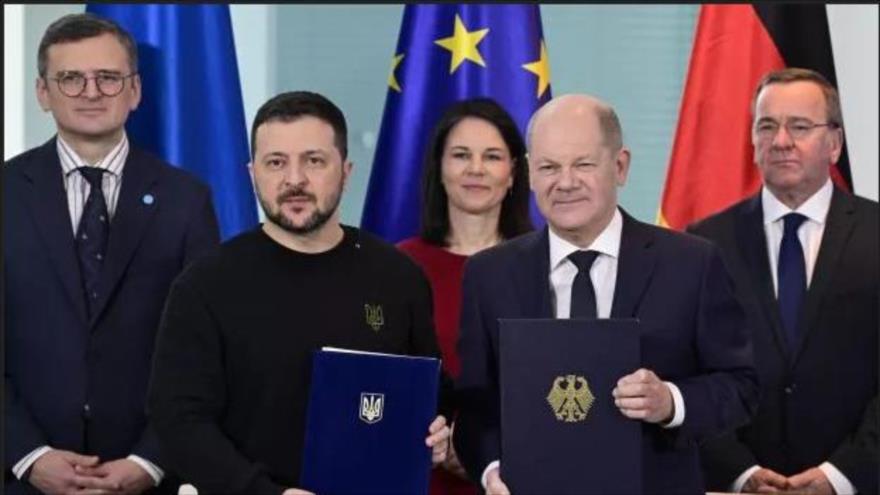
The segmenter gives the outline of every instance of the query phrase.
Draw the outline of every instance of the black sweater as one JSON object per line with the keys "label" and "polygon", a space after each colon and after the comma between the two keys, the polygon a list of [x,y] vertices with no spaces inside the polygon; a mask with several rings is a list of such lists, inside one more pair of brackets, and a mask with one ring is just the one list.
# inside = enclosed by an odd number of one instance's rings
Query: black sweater
{"label": "black sweater", "polygon": [[[164,313],[156,346],[149,402],[149,415],[171,469],[203,493],[232,492],[277,494],[298,484],[313,350],[323,346],[440,357],[433,329],[430,286],[419,268],[392,246],[367,233],[344,226],[344,239],[335,248],[320,254],[298,253],[275,243],[259,228],[224,243],[216,252],[196,262],[174,282]],[[381,305],[385,324],[376,332],[366,321],[365,304]]]}

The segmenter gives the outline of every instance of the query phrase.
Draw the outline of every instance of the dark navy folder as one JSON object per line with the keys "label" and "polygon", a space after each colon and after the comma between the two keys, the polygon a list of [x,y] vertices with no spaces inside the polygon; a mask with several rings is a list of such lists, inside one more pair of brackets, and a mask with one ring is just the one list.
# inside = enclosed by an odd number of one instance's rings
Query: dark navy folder
{"label": "dark navy folder", "polygon": [[436,416],[440,363],[439,359],[371,353],[326,348],[314,353],[300,486],[321,495],[338,494],[423,494],[427,492],[431,467],[431,451],[425,444],[429,425]]}
{"label": "dark navy folder", "polygon": [[620,378],[637,370],[640,364],[640,340],[637,320],[534,319],[530,320],[500,319],[500,366],[502,447],[501,476],[513,494],[618,494],[635,495],[642,492],[641,455],[641,422],[626,418],[615,406],[612,391]]}

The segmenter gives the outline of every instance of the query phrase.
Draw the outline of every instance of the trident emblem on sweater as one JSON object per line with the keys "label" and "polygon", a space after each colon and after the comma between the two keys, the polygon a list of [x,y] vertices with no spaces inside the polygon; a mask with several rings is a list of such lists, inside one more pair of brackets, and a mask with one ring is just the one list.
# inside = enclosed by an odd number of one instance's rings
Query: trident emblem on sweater
{"label": "trident emblem on sweater", "polygon": [[365,318],[367,323],[374,331],[378,332],[380,328],[384,325],[384,320],[383,311],[381,305],[376,305],[364,304],[365,314]]}
{"label": "trident emblem on sweater", "polygon": [[359,416],[361,420],[369,424],[373,424],[381,421],[383,415],[384,403],[384,394],[378,393],[361,393],[361,403]]}

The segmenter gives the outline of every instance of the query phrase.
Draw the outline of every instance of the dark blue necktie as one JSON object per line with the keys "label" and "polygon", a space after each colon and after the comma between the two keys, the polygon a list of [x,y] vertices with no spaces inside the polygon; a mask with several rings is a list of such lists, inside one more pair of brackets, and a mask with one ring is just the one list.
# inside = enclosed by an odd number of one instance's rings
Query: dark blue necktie
{"label": "dark blue necktie", "polygon": [[807,285],[805,259],[803,250],[797,235],[798,228],[807,218],[803,215],[796,213],[791,213],[784,216],[784,231],[780,247],[777,270],[778,280],[778,300],[781,320],[789,350],[794,350],[798,340],[798,320]]}
{"label": "dark blue necktie", "polygon": [[590,276],[590,269],[600,252],[591,251],[575,251],[567,257],[578,267],[578,272],[573,281],[571,293],[570,318],[586,318],[593,319],[597,318],[597,305],[595,291]]}
{"label": "dark blue necktie", "polygon": [[78,171],[90,185],[90,191],[82,212],[76,235],[76,246],[86,297],[87,307],[91,316],[98,299],[97,285],[101,269],[106,253],[109,230],[109,224],[108,211],[102,188],[102,177],[105,170],[95,167],[78,167]]}

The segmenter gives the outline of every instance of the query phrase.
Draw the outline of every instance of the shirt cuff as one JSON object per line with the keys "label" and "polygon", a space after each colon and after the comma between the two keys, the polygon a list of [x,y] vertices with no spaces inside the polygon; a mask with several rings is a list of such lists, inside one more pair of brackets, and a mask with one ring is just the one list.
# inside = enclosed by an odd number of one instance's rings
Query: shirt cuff
{"label": "shirt cuff", "polygon": [[495,468],[500,468],[500,463],[499,459],[494,461],[490,462],[484,470],[481,477],[481,484],[484,490],[487,488],[487,476],[489,471]]}
{"label": "shirt cuff", "polygon": [[828,462],[824,462],[818,467],[825,475],[829,482],[832,486],[837,495],[853,495],[858,492],[852,484],[843,473],[838,470],[834,465]]}
{"label": "shirt cuff", "polygon": [[28,470],[42,455],[52,450],[50,446],[44,445],[35,449],[25,456],[17,463],[12,468],[13,474],[21,481],[28,481],[21,479]]}
{"label": "shirt cuff", "polygon": [[190,484],[182,484],[178,490],[177,495],[198,495],[198,491],[194,485]]}
{"label": "shirt cuff", "polygon": [[754,465],[742,473],[733,483],[730,488],[730,491],[734,493],[738,493],[742,492],[744,486],[749,479],[754,473],[760,469],[760,466]]}
{"label": "shirt cuff", "polygon": [[127,459],[137,464],[149,474],[153,480],[155,486],[158,486],[161,482],[164,476],[164,471],[151,462],[139,456],[132,454],[127,457]]}
{"label": "shirt cuff", "polygon": [[664,381],[663,383],[668,387],[671,393],[673,401],[674,414],[672,420],[666,424],[660,424],[664,428],[674,428],[679,426],[683,423],[685,416],[685,407],[682,394],[677,386],[673,383]]}

